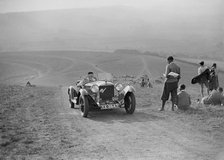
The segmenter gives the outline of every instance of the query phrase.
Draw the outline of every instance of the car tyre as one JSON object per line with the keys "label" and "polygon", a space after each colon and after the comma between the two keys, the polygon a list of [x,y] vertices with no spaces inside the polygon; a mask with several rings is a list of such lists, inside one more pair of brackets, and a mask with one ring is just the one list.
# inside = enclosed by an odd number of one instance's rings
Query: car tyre
{"label": "car tyre", "polygon": [[136,105],[136,101],[134,93],[130,92],[128,92],[125,97],[124,100],[125,107],[126,113],[131,114],[133,114],[135,110]]}
{"label": "car tyre", "polygon": [[82,117],[87,117],[88,116],[89,108],[89,100],[87,96],[83,96],[85,97],[80,97],[80,109]]}

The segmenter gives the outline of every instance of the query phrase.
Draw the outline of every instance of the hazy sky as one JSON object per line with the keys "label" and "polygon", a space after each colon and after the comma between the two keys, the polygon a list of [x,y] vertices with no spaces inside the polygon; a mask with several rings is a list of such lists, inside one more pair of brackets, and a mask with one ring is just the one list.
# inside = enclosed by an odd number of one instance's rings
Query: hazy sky
{"label": "hazy sky", "polygon": [[209,11],[212,10],[217,10],[222,4],[222,0],[0,0],[0,12],[10,12],[25,11],[42,10],[55,9],[74,8],[99,7],[104,6],[125,5],[135,7],[150,9],[154,9],[156,8],[168,10],[174,10],[177,8],[189,9],[193,7],[200,8],[202,8]]}

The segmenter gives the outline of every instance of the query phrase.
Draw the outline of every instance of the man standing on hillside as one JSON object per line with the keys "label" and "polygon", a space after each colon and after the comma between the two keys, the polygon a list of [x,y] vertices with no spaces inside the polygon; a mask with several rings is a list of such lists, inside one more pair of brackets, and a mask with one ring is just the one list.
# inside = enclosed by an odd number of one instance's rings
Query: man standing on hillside
{"label": "man standing on hillside", "polygon": [[160,110],[161,111],[163,111],[165,106],[166,101],[169,99],[169,96],[171,92],[172,109],[174,112],[174,105],[177,105],[177,92],[178,84],[180,77],[180,67],[172,61],[174,61],[174,58],[171,56],[170,55],[167,59],[168,65],[167,64],[164,76],[166,78],[165,81],[163,92],[161,99],[162,101],[162,106]]}
{"label": "man standing on hillside", "polygon": [[209,85],[209,89],[211,92],[214,88],[216,91],[219,86],[218,76],[218,72],[216,63],[213,63],[213,64],[210,70],[210,78]]}
{"label": "man standing on hillside", "polygon": [[[203,76],[200,81],[200,85],[201,87],[200,92],[201,90],[201,96],[204,97],[204,85],[207,89],[207,94],[209,94],[209,87],[208,78],[207,80],[205,76]],[[198,69],[198,75],[202,74],[207,68],[208,70],[208,67],[204,65],[204,61],[202,61],[198,64],[200,65]]]}

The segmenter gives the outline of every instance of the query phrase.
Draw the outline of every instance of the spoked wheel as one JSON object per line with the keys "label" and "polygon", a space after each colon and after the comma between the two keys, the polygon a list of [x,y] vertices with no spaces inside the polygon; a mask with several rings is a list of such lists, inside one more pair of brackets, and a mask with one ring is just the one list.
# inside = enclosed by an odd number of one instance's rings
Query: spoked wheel
{"label": "spoked wheel", "polygon": [[135,110],[136,104],[135,96],[134,93],[130,92],[128,92],[125,97],[124,100],[126,113],[131,114],[133,114]]}
{"label": "spoked wheel", "polygon": [[89,101],[87,96],[82,96],[84,97],[80,97],[80,108],[81,114],[83,117],[87,117],[88,116],[89,108]]}

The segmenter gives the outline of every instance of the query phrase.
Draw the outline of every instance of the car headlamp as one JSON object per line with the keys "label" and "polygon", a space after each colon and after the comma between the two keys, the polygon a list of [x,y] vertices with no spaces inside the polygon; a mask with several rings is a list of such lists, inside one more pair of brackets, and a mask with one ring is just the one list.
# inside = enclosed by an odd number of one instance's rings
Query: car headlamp
{"label": "car headlamp", "polygon": [[117,91],[121,91],[123,89],[123,85],[119,83],[118,85],[117,83],[115,87]]}
{"label": "car headlamp", "polygon": [[97,85],[93,85],[91,88],[91,90],[94,94],[95,93],[99,92],[99,87]]}

